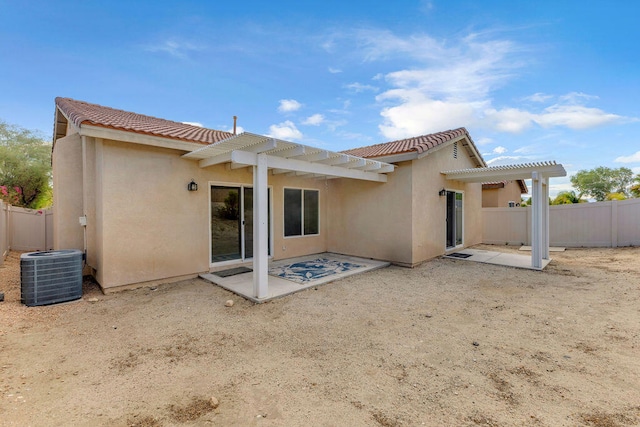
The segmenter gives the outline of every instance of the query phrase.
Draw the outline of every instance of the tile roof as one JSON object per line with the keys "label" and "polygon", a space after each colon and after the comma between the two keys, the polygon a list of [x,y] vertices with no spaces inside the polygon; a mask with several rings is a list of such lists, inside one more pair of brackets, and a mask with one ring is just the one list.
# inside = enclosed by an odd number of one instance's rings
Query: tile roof
{"label": "tile roof", "polygon": [[[496,181],[494,182],[486,182],[482,183],[482,189],[489,189],[504,188],[507,184],[511,182],[512,181]],[[528,192],[528,188],[524,180],[520,179],[516,180],[516,181],[520,188],[521,192],[521,194],[527,194]]]}
{"label": "tile roof", "polygon": [[119,130],[203,144],[211,144],[232,137],[232,133],[200,127],[125,111],[102,106],[68,98],[56,97],[55,102],[57,107],[73,124],[79,128],[84,124],[94,126]]}
{"label": "tile roof", "polygon": [[456,129],[430,134],[379,144],[343,151],[343,153],[366,158],[385,156],[406,153],[415,151],[419,154],[439,145],[462,136],[466,136],[470,141],[471,139],[466,129],[463,127]]}

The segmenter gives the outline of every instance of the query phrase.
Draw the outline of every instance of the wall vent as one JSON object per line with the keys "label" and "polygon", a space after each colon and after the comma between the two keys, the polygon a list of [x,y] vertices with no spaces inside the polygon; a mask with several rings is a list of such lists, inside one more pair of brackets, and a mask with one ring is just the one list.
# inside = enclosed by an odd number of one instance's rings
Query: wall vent
{"label": "wall vent", "polygon": [[453,151],[453,155],[454,159],[457,159],[458,157],[458,145],[457,140],[455,143],[454,141]]}
{"label": "wall vent", "polygon": [[28,306],[35,306],[52,304],[74,300],[82,297],[82,275],[83,253],[79,250],[53,250],[55,251],[35,252],[22,254],[20,259],[21,277],[21,302]]}

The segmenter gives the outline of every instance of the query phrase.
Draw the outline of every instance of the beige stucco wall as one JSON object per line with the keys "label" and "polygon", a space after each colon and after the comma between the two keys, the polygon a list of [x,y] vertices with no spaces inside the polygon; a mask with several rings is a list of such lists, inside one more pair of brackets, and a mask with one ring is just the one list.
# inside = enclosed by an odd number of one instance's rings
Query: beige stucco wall
{"label": "beige stucco wall", "polygon": [[[250,168],[230,170],[225,164],[202,169],[195,160],[181,159],[182,152],[173,150],[113,141],[88,138],[85,147],[89,176],[85,178],[89,188],[85,197],[86,202],[88,247],[87,258],[96,272],[96,278],[105,290],[135,284],[198,274],[210,270],[210,249],[209,184],[253,186],[252,172]],[[272,193],[273,243],[273,258],[278,259],[326,251],[327,221],[326,182],[283,175],[269,175],[269,183]],[[283,238],[283,199],[284,187],[320,190],[320,234],[315,236]],[[186,185],[193,178],[199,185],[198,192],[187,192]]]}
{"label": "beige stucco wall", "polygon": [[482,238],[481,207],[481,185],[446,180],[441,171],[474,167],[474,163],[463,150],[458,150],[457,159],[453,155],[453,143],[432,152],[424,158],[400,163],[392,174],[388,174],[388,182],[383,184],[341,179],[330,181],[329,194],[330,199],[329,216],[330,225],[328,246],[330,251],[391,261],[403,265],[414,265],[444,253],[446,249],[446,198],[438,195],[440,189],[463,191],[464,230],[463,245],[468,246],[480,243]]}
{"label": "beige stucco wall", "polygon": [[[273,203],[273,211],[274,260],[299,256],[327,251],[327,239],[329,227],[327,213],[330,208],[327,193],[328,186],[325,180],[307,179],[280,174],[269,176],[269,183],[272,187]],[[320,233],[316,236],[284,237],[284,188],[298,188],[319,190],[320,221]]]}
{"label": "beige stucco wall", "polygon": [[[87,217],[87,263],[94,269],[97,280],[106,291],[142,283],[192,276],[210,269],[210,185],[253,185],[252,168],[231,169],[225,164],[200,169],[197,161],[182,158],[180,151],[143,145],[86,137],[84,144],[77,135],[59,139],[56,144],[57,185],[68,184],[65,192],[58,194],[57,230],[81,249],[83,242],[82,231],[77,218],[84,213]],[[441,188],[464,191],[465,246],[481,242],[480,212],[481,198],[480,184],[467,184],[445,181],[440,171],[474,166],[465,154],[458,159],[452,159],[452,147],[445,147],[422,159],[400,163],[386,184],[346,179],[316,180],[284,174],[270,175],[268,179],[272,194],[273,260],[327,251],[386,260],[405,265],[413,265],[443,253],[445,244],[445,199],[437,194]],[[289,188],[318,189],[320,199],[320,235],[284,238],[284,187]],[[193,178],[199,185],[198,192],[187,192],[186,185]]]}
{"label": "beige stucco wall", "polygon": [[413,199],[412,212],[414,219],[412,264],[416,264],[445,253],[446,247],[446,197],[439,196],[439,191],[443,188],[450,191],[459,191],[463,193],[463,247],[481,243],[481,184],[473,184],[447,180],[441,171],[471,168],[475,166],[474,162],[470,159],[465,150],[458,149],[458,155],[454,157],[453,143],[434,151],[421,159],[413,160]]}
{"label": "beige stucco wall", "polygon": [[521,190],[517,181],[508,181],[504,188],[487,189],[483,190],[482,201],[482,207],[509,207],[509,202],[512,201],[516,203],[521,203]]}
{"label": "beige stucco wall", "polygon": [[412,187],[410,162],[404,162],[398,166],[394,172],[388,175],[388,183],[381,183],[344,179],[329,180],[329,203],[328,210],[329,230],[328,251],[390,261],[401,264],[411,264],[411,248],[412,234],[411,203]]}
{"label": "beige stucco wall", "polygon": [[53,185],[53,204],[54,222],[53,243],[54,249],[76,249],[83,250],[83,231],[78,219],[83,214],[82,195],[83,191],[82,170],[82,150],[81,139],[78,134],[73,134],[57,140],[52,155]]}

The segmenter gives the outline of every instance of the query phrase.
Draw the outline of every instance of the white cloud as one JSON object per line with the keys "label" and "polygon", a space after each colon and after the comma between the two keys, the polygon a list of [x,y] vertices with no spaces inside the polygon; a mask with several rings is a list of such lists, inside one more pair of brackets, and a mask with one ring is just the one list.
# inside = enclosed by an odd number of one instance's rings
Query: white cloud
{"label": "white cloud", "polygon": [[307,125],[317,126],[321,124],[325,121],[325,117],[321,114],[314,114],[314,115],[307,117],[302,123],[302,124]]}
{"label": "white cloud", "polygon": [[486,117],[496,130],[503,132],[516,133],[522,132],[522,131],[531,127],[533,123],[533,117],[532,113],[514,108],[506,108],[499,111],[492,109],[487,110],[484,112]]}
{"label": "white cloud", "polygon": [[536,93],[534,94],[523,98],[523,100],[528,101],[541,103],[545,102],[554,97],[553,95],[549,95],[542,93]]}
{"label": "white cloud", "polygon": [[278,108],[278,111],[283,113],[296,111],[300,109],[303,105],[297,101],[293,99],[282,99]]}
{"label": "white cloud", "polygon": [[357,82],[356,82],[345,85],[346,88],[356,93],[360,93],[366,91],[378,92],[379,88],[374,86],[362,84]]}
{"label": "white cloud", "polygon": [[180,123],[198,127],[203,127],[203,124],[198,122],[192,122],[184,121]]}
{"label": "white cloud", "polygon": [[606,124],[629,122],[629,118],[605,112],[596,108],[590,108],[578,105],[560,105],[556,104],[546,108],[541,114],[535,116],[535,122],[544,127],[564,126],[573,129],[585,129]]}
{"label": "white cloud", "polygon": [[488,166],[495,166],[515,164],[522,162],[527,157],[519,156],[499,156],[487,161],[486,162]]}
{"label": "white cloud", "polygon": [[342,70],[337,68],[329,67],[328,69],[329,73],[334,74],[342,73]]}
{"label": "white cloud", "polygon": [[487,127],[498,132],[519,133],[536,126],[547,128],[563,127],[576,130],[639,120],[611,113],[585,105],[598,97],[579,92],[572,92],[557,97],[539,92],[520,100],[541,104],[534,109],[517,106],[493,106],[493,95],[496,90],[509,83],[528,62],[527,48],[506,39],[490,39],[494,33],[474,34],[455,40],[439,40],[423,34],[401,37],[389,31],[379,30],[360,30],[354,33],[365,61],[410,61],[412,66],[387,73],[383,78],[390,87],[375,98],[381,105],[381,114],[383,121],[378,127],[387,138],[402,138],[426,132],[435,132],[462,126]]}
{"label": "white cloud", "polygon": [[591,95],[580,92],[571,92],[566,94],[559,97],[559,100],[562,102],[572,104],[579,104],[585,101],[595,99],[599,99],[598,96]]}
{"label": "white cloud", "polygon": [[279,139],[292,141],[301,139],[303,135],[297,128],[293,122],[287,120],[287,121],[280,123],[276,125],[271,125],[269,128],[269,136]]}
{"label": "white cloud", "polygon": [[514,153],[523,154],[532,154],[536,152],[539,148],[539,146],[535,145],[527,145],[529,146],[524,146],[513,150]]}
{"label": "white cloud", "polygon": [[614,161],[614,162],[623,163],[631,163],[640,162],[640,151],[637,151],[637,152],[628,156],[623,156],[617,157]]}
{"label": "white cloud", "polygon": [[501,110],[489,109],[484,112],[485,116],[494,129],[503,132],[518,133],[530,128],[535,124],[544,128],[565,127],[575,130],[581,130],[611,124],[628,123],[637,119],[622,116],[605,112],[600,109],[577,105],[554,104],[537,113],[515,108],[506,108]]}
{"label": "white cloud", "polygon": [[483,103],[443,101],[431,99],[417,91],[397,89],[392,91],[388,91],[377,97],[377,101],[392,100],[401,100],[398,106],[384,108],[380,113],[385,121],[378,127],[384,136],[391,139],[400,139],[412,136],[429,133],[466,126],[477,121],[477,111],[481,109]]}
{"label": "white cloud", "polygon": [[475,144],[478,146],[488,145],[489,144],[493,142],[494,141],[490,138],[486,137],[482,137],[477,139],[474,138]]}
{"label": "white cloud", "polygon": [[505,147],[501,146],[498,146],[493,149],[493,154],[503,154],[507,152],[508,151]]}
{"label": "white cloud", "polygon": [[147,45],[143,47],[145,51],[152,52],[157,52],[166,53],[174,57],[179,58],[186,58],[189,52],[203,50],[203,47],[189,42],[183,41],[179,41],[171,39],[155,44],[151,45]]}

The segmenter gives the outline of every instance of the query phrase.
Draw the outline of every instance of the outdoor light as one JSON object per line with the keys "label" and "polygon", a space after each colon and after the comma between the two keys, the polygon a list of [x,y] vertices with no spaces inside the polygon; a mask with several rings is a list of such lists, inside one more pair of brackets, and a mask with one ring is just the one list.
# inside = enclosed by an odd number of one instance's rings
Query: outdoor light
{"label": "outdoor light", "polygon": [[197,191],[198,187],[197,183],[192,179],[190,183],[189,183],[187,187],[188,191]]}
{"label": "outdoor light", "polygon": [[441,189],[438,194],[440,195],[438,196],[442,196],[441,197],[446,195],[446,191],[443,187],[442,191]]}

